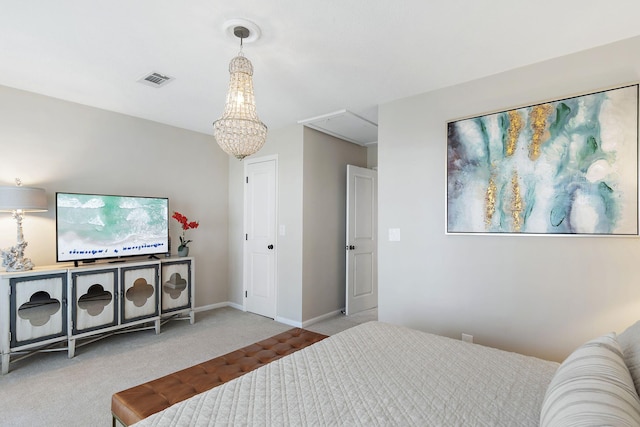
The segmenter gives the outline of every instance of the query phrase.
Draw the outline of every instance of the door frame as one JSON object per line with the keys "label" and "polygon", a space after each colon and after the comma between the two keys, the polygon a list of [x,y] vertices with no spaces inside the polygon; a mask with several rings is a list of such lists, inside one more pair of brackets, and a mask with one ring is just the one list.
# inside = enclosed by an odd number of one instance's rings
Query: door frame
{"label": "door frame", "polygon": [[[273,271],[274,277],[274,301],[273,305],[274,315],[274,320],[276,319],[278,311],[278,290],[279,286],[278,275],[278,254],[279,248],[278,235],[279,179],[279,168],[278,155],[275,154],[258,157],[245,158],[244,162],[243,175],[243,180],[246,180],[248,176],[247,171],[249,165],[262,162],[275,161],[275,176],[274,182],[275,190],[274,195],[275,199],[274,214],[274,243],[275,247],[274,254],[274,267]],[[245,296],[248,290],[246,269],[247,243],[246,238],[243,242],[242,261],[242,271],[243,291],[242,307],[243,311],[247,311]],[[243,189],[243,234],[248,234],[247,225],[247,186],[244,182]]]}

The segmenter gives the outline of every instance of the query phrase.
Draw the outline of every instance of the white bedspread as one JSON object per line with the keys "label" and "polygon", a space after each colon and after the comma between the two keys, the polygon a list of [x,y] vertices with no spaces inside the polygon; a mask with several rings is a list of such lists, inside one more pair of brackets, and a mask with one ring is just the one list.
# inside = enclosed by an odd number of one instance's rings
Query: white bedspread
{"label": "white bedspread", "polygon": [[551,362],[437,336],[406,328],[377,322],[370,322],[347,330],[206,392],[179,403],[138,423],[136,427],[148,426],[281,425],[314,425],[491,426],[537,426],[543,397],[558,364]]}

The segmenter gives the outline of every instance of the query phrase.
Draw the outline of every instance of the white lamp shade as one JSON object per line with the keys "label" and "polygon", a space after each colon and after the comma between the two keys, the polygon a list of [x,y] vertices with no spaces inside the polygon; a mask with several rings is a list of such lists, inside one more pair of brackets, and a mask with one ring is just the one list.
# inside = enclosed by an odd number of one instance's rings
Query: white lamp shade
{"label": "white lamp shade", "polygon": [[45,190],[41,188],[37,188],[20,186],[0,186],[0,211],[13,211],[18,210],[34,212],[43,212],[48,210],[46,194]]}

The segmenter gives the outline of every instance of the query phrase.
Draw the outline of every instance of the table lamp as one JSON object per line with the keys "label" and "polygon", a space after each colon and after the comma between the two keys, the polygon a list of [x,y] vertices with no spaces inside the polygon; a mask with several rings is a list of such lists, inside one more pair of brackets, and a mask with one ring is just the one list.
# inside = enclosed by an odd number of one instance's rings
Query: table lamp
{"label": "table lamp", "polygon": [[0,254],[2,258],[2,266],[6,267],[6,271],[24,271],[31,270],[34,265],[30,259],[24,257],[24,251],[27,245],[23,235],[22,222],[25,212],[43,212],[47,211],[47,202],[45,190],[41,188],[26,187],[22,186],[21,181],[16,179],[16,186],[0,186],[0,212],[11,212],[13,217],[17,223],[17,245],[8,248],[0,250]]}

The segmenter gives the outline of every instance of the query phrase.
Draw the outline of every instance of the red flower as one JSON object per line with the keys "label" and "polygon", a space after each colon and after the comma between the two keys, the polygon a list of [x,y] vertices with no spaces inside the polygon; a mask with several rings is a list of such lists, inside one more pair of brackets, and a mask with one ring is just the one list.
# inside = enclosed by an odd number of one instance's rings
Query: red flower
{"label": "red flower", "polygon": [[184,234],[185,230],[198,228],[200,222],[194,221],[189,222],[186,216],[183,215],[178,212],[174,212],[172,218],[176,219],[181,225],[183,231],[182,236],[180,236],[181,247],[186,247],[191,240],[186,240]]}
{"label": "red flower", "polygon": [[173,217],[175,219],[180,223],[183,224],[187,221],[187,218],[178,212],[174,212]]}

